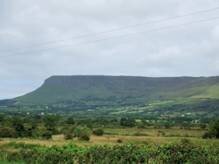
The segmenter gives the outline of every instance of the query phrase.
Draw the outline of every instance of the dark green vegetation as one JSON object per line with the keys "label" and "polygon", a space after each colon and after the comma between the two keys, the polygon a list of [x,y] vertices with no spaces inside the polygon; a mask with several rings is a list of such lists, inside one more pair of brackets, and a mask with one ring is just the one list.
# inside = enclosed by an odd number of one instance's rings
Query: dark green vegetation
{"label": "dark green vegetation", "polygon": [[215,120],[217,121],[213,121],[210,123],[208,132],[206,132],[203,136],[203,138],[219,138],[219,120]]}
{"label": "dark green vegetation", "polygon": [[34,163],[45,164],[43,163],[51,164],[58,163],[56,164],[71,163],[104,163],[108,164],[115,163],[123,164],[130,163],[182,163],[205,164],[215,164],[219,162],[219,149],[212,146],[199,146],[191,144],[189,140],[183,140],[179,143],[171,144],[166,144],[158,146],[146,144],[142,145],[136,145],[128,144],[128,145],[104,146],[80,147],[70,144],[65,146],[59,147],[55,146],[51,147],[45,147],[37,145],[19,144],[14,143],[3,145],[1,148],[0,156],[0,160],[4,161],[13,162],[17,162],[15,161],[31,164],[29,163]]}
{"label": "dark green vegetation", "polygon": [[[164,129],[161,131],[157,131],[160,133],[157,135],[165,136],[165,131],[172,128],[175,129],[188,129],[205,130],[206,132],[202,138],[219,138],[219,120],[214,120],[207,124],[202,123],[190,124],[183,122],[175,124],[171,124],[167,122],[162,122],[150,124],[139,119],[123,118],[111,120],[99,119],[83,119],[71,116],[72,117],[68,117],[56,115],[26,115],[24,114],[16,115],[0,114],[0,138],[30,138],[49,139],[53,137],[51,135],[64,134],[65,139],[70,139],[77,138],[81,140],[89,141],[91,134],[98,136],[104,135],[104,128],[121,128],[125,129],[127,128],[150,129]],[[133,135],[139,136],[143,136],[147,135],[142,133],[138,132]]]}
{"label": "dark green vegetation", "polygon": [[15,112],[26,112],[38,114],[42,113],[56,113],[64,115],[69,113],[75,115],[78,117],[97,118],[101,117],[113,118],[130,117],[143,119],[149,121],[163,121],[171,119],[173,123],[180,119],[187,122],[207,122],[213,118],[217,118],[219,115],[219,77],[174,77],[160,78],[140,77],[118,76],[54,76],[47,79],[41,87],[30,93],[20,97],[10,100],[6,100],[0,101],[0,111]]}
{"label": "dark green vegetation", "polygon": [[66,118],[54,115],[38,116],[39,115],[33,116],[28,116],[22,115],[18,116],[8,115],[4,114],[0,115],[0,138],[20,138],[24,137],[28,138],[32,138],[51,139],[52,135],[59,134],[64,134],[66,137],[66,139],[71,139],[74,137],[76,137],[81,140],[85,140],[88,141],[90,137],[91,131],[92,133],[92,128],[88,128],[89,121],[86,122],[88,123],[84,123],[79,120],[78,119],[77,123],[74,122],[72,117]]}

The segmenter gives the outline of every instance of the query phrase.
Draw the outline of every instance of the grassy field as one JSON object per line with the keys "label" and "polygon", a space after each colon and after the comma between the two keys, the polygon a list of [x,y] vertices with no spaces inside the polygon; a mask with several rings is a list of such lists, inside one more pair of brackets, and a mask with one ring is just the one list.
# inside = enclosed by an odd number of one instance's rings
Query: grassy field
{"label": "grassy field", "polygon": [[[54,145],[58,146],[62,146],[68,144],[75,144],[79,146],[83,146],[104,145],[112,145],[119,144],[123,143],[142,144],[155,144],[159,145],[169,143],[176,143],[180,141],[181,139],[185,139],[182,137],[158,137],[138,136],[131,136],[113,135],[95,136],[91,136],[91,137],[90,141],[80,141],[76,139],[70,140],[65,140],[63,136],[64,135],[56,135],[58,136],[53,136],[53,139],[49,140],[33,139],[26,138],[18,139],[1,139],[0,144],[1,145],[7,144],[10,143],[18,143],[35,144],[45,146],[54,146]],[[219,146],[219,141],[215,139],[205,139],[190,137],[185,138],[189,140],[193,143],[199,145],[215,145]],[[118,142],[118,140],[120,140],[123,142],[119,143]]]}
{"label": "grassy field", "polygon": [[158,163],[200,163],[197,159],[201,159],[201,164],[217,164],[219,161],[219,140],[215,139],[202,139],[202,136],[205,130],[191,129],[189,130],[176,128],[168,129],[150,129],[128,128],[105,128],[102,136],[91,135],[89,141],[82,141],[75,138],[70,140],[66,140],[63,134],[53,135],[51,139],[13,138],[8,138],[0,139],[0,163],[29,163],[46,163],[50,164],[57,163],[61,164],[64,163],[119,163],[123,164],[128,163],[149,163],[153,164]]}
{"label": "grassy field", "polygon": [[51,146],[55,145],[58,146],[62,146],[68,144],[75,144],[81,146],[106,145],[104,144],[112,145],[124,143],[143,144],[162,144],[178,142],[182,139],[185,138],[189,139],[192,142],[199,145],[205,144],[212,145],[218,145],[219,147],[219,140],[209,139],[210,140],[202,139],[201,137],[205,131],[204,130],[190,129],[192,130],[180,129],[148,129],[128,128],[108,128],[104,129],[105,134],[102,136],[97,136],[93,135],[90,137],[90,141],[80,141],[76,139],[70,140],[66,140],[64,139],[64,135],[53,135],[52,139],[48,140],[37,139],[23,138],[18,138],[14,139],[10,138],[1,139],[0,141],[0,145],[8,144],[9,143],[14,142],[18,143],[37,144],[45,146]]}

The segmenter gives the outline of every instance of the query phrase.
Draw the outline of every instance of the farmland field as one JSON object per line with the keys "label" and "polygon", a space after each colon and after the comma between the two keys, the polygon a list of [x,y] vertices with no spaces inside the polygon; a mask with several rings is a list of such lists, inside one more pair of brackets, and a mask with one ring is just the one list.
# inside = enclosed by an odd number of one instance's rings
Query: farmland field
{"label": "farmland field", "polygon": [[98,144],[102,145],[103,144],[120,144],[117,142],[119,138],[123,143],[148,144],[162,144],[176,142],[186,138],[190,140],[194,143],[196,144],[200,144],[201,145],[206,143],[218,145],[219,147],[219,140],[215,140],[211,139],[211,140],[202,139],[202,135],[206,132],[203,130],[199,130],[195,129],[191,130],[179,129],[148,129],[128,128],[106,128],[105,130],[104,128],[105,135],[101,136],[91,135],[90,139],[88,142],[82,141],[76,139],[68,140],[66,141],[63,134],[57,135],[53,135],[51,139],[49,140],[36,139],[20,138],[12,139],[14,138],[9,138],[1,139],[0,141],[0,145],[12,142],[20,143],[37,144],[46,146],[50,146],[55,145],[59,146],[71,143],[78,145],[83,145],[90,146]]}
{"label": "farmland field", "polygon": [[[219,157],[217,153],[219,152],[219,140],[215,139],[202,139],[202,135],[207,131],[198,129],[181,129],[177,128],[167,129],[150,129],[128,128],[105,128],[104,130],[105,134],[101,136],[91,135],[89,141],[82,141],[76,138],[70,140],[66,140],[63,134],[53,135],[51,139],[15,138],[5,138],[0,140],[0,150],[1,148],[0,157],[2,163],[26,163],[33,162],[45,163],[43,162],[52,163],[82,163],[86,161],[89,163],[103,162],[108,163],[123,163],[138,162],[142,161],[142,163],[167,163],[171,162],[176,163],[185,161],[195,163],[195,158],[200,157],[203,152],[207,156],[199,163],[215,163],[219,162]],[[112,154],[117,149],[117,157],[119,161],[109,159]],[[105,150],[105,153],[101,161],[96,153],[101,150],[100,156]],[[27,157],[28,154],[34,158]],[[123,153],[130,153],[129,156]],[[181,155],[174,154],[176,153],[181,153]],[[38,155],[42,158],[36,156]],[[194,158],[190,157],[194,156]]]}

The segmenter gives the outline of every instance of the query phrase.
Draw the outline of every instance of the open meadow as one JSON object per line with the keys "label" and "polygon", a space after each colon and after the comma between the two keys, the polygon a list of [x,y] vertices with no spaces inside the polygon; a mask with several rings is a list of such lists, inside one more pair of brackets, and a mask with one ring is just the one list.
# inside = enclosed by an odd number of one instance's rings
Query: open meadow
{"label": "open meadow", "polygon": [[16,143],[35,144],[45,146],[62,146],[68,144],[75,144],[81,146],[107,145],[124,144],[148,144],[157,145],[180,142],[183,139],[188,139],[193,143],[199,145],[214,145],[219,147],[219,140],[215,139],[202,139],[202,135],[207,131],[198,129],[181,129],[177,128],[173,129],[149,129],[127,128],[105,128],[104,131],[104,135],[101,136],[91,135],[89,141],[82,141],[75,138],[70,140],[66,140],[63,134],[53,135],[51,139],[47,140],[48,139],[42,139],[20,138],[4,138],[0,139],[0,145],[12,143]]}
{"label": "open meadow", "polygon": [[[219,160],[218,151],[219,153],[219,140],[215,139],[203,139],[202,135],[207,131],[198,129],[181,129],[177,128],[169,129],[150,129],[128,128],[106,128],[103,135],[99,136],[91,134],[89,141],[84,141],[77,138],[66,140],[64,134],[53,135],[51,139],[17,138],[4,138],[0,139],[0,163],[32,163],[33,161],[41,163],[63,163],[61,162],[70,163],[81,163],[85,162],[92,163],[96,163],[105,161],[107,163],[129,163],[135,162],[146,163],[167,163],[171,162],[176,163],[180,161],[185,161],[201,163],[217,163]],[[115,158],[112,160],[109,159],[115,149],[121,155],[117,154],[119,159]],[[200,162],[195,161],[196,158],[201,156],[204,151],[206,153],[206,157]],[[101,154],[103,155],[102,160],[98,159]],[[192,153],[195,158],[191,157]],[[128,157],[126,153],[130,153]],[[31,157],[27,157],[29,153]],[[181,155],[177,154],[174,153],[181,153]],[[96,154],[98,151],[100,154]]]}

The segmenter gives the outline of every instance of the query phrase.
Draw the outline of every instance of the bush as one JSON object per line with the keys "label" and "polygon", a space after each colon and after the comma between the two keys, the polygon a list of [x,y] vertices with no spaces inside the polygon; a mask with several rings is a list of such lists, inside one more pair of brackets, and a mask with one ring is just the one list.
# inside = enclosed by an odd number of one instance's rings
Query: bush
{"label": "bush", "polygon": [[15,139],[16,135],[16,131],[14,129],[6,127],[2,127],[1,129],[0,127],[0,137],[3,138],[10,137],[8,138],[12,137],[10,138],[14,137]]}
{"label": "bush", "polygon": [[83,135],[79,136],[79,140],[88,141],[90,140],[90,136],[87,134],[81,134]]}
{"label": "bush", "polygon": [[209,133],[212,134],[213,137],[218,138],[219,138],[219,119],[217,120],[216,120],[210,123],[209,129]]}
{"label": "bush", "polygon": [[64,133],[64,137],[66,140],[70,140],[74,138],[72,137],[74,137],[72,133],[68,132],[65,134]]}
{"label": "bush", "polygon": [[208,139],[213,137],[213,135],[211,133],[207,132],[205,132],[202,137],[204,139]]}
{"label": "bush", "polygon": [[51,131],[47,131],[43,133],[42,136],[43,139],[51,139],[52,137],[52,132]]}
{"label": "bush", "polygon": [[[200,163],[201,160],[204,163],[208,163],[206,157],[206,152],[201,147],[197,147],[190,143],[189,145],[187,142],[187,140],[185,143],[173,144],[166,144],[160,147],[159,146],[158,152],[160,153],[159,157],[161,161],[164,161],[161,163]],[[199,159],[199,161],[196,160]]]}
{"label": "bush", "polygon": [[208,132],[207,132],[201,137],[206,138],[219,138],[219,118],[218,120],[212,121],[209,126]]}
{"label": "bush", "polygon": [[75,137],[76,137],[80,140],[82,140],[89,141],[90,139],[90,129],[89,129],[86,127],[77,127],[74,129],[74,133],[73,133]]}
{"label": "bush", "polygon": [[104,133],[103,129],[95,129],[94,131],[93,129],[93,134],[97,136],[102,136]]}
{"label": "bush", "polygon": [[16,137],[25,137],[26,135],[26,131],[23,124],[20,120],[18,121],[15,119],[12,126],[13,126],[13,127],[16,132]]}
{"label": "bush", "polygon": [[122,143],[123,142],[122,139],[117,139],[117,143]]}

